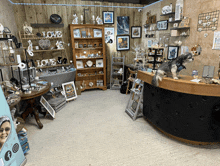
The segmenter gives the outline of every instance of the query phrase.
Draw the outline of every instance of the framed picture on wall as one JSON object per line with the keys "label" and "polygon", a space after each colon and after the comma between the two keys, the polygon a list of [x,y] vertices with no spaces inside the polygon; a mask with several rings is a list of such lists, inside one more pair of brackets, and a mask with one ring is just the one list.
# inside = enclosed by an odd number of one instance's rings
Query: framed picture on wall
{"label": "framed picture on wall", "polygon": [[114,26],[113,28],[107,27],[104,28],[105,38],[105,43],[110,43],[110,44],[114,43]]}
{"label": "framed picture on wall", "polygon": [[67,101],[77,98],[76,87],[75,89],[74,81],[70,82],[64,83],[62,85],[66,100]]}
{"label": "framed picture on wall", "polygon": [[129,34],[129,16],[118,16],[117,19],[117,35],[124,35]]}
{"label": "framed picture on wall", "polygon": [[130,49],[130,36],[128,35],[124,36],[116,36],[116,47],[117,51],[126,51]]}
{"label": "framed picture on wall", "polygon": [[168,46],[168,50],[167,59],[169,60],[176,59],[178,56],[179,47],[177,46]]}
{"label": "framed picture on wall", "polygon": [[114,24],[114,11],[103,11],[103,23],[106,24]]}
{"label": "framed picture on wall", "polygon": [[167,30],[168,28],[168,20],[164,20],[162,21],[157,21],[157,29],[160,30]]}
{"label": "framed picture on wall", "polygon": [[131,29],[131,38],[141,38],[142,29],[141,26],[132,26]]}

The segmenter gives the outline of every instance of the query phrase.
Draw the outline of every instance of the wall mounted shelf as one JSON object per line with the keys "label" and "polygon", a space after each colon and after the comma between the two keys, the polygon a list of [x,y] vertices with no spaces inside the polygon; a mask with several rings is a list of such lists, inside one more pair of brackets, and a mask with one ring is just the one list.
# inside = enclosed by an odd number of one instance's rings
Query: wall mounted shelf
{"label": "wall mounted shelf", "polygon": [[170,28],[170,30],[177,30],[186,29],[190,29],[190,27],[178,27],[176,28]]}
{"label": "wall mounted shelf", "polygon": [[182,21],[183,20],[177,20],[173,21],[169,21],[168,23],[178,23]]}
{"label": "wall mounted shelf", "polygon": [[51,27],[55,28],[59,28],[64,27],[64,24],[31,24],[31,27],[36,28],[41,28],[39,27],[47,28]]}
{"label": "wall mounted shelf", "polygon": [[175,13],[176,12],[172,12],[170,13],[159,15],[161,16],[165,16],[174,15]]}

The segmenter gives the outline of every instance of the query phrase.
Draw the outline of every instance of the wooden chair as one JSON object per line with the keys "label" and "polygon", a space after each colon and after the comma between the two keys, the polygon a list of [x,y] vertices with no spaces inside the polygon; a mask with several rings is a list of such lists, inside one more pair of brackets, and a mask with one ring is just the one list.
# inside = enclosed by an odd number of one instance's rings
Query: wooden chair
{"label": "wooden chair", "polygon": [[130,74],[128,79],[128,83],[126,92],[126,96],[128,94],[130,82],[132,82],[133,83],[136,78],[136,75],[137,71],[132,71],[129,67],[128,70]]}

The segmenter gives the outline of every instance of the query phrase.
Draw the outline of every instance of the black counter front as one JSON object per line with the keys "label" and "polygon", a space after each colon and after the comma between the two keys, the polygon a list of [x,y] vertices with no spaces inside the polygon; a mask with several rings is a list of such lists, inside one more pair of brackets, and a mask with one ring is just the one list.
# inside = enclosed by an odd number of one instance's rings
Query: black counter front
{"label": "black counter front", "polygon": [[[184,142],[196,144],[203,144],[216,143],[220,142],[220,97],[217,96],[220,95],[220,86],[216,85],[209,85],[201,83],[199,84],[188,81],[193,77],[188,78],[184,76],[182,80],[174,80],[170,78],[164,78],[159,87],[151,86],[151,82],[153,75],[145,72],[138,72],[138,77],[145,81],[144,88],[144,94],[143,113],[147,120],[155,126],[164,133],[172,137]],[[201,87],[206,88],[198,91]],[[185,84],[185,85],[181,87],[181,84]],[[183,89],[188,87],[188,90]],[[198,88],[196,87],[201,86]]]}

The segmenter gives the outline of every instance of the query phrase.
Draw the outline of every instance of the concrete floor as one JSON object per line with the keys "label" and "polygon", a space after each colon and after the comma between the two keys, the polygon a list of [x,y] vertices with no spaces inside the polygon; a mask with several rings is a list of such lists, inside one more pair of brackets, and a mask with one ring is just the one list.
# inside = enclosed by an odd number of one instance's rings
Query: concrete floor
{"label": "concrete floor", "polygon": [[119,91],[111,90],[104,91],[96,90],[83,92],[75,101],[69,102],[66,106],[56,114],[56,119],[52,120],[51,119],[42,117],[41,120],[44,125],[43,129],[39,130],[34,119],[29,116],[25,124],[28,131],[28,138],[30,146],[30,151],[26,154],[27,162],[26,166],[152,166],[162,165],[175,166],[216,166],[220,165],[220,145],[198,146],[188,145],[169,138],[151,126],[145,119],[141,118],[134,121],[125,113],[125,108],[130,95],[121,95]]}

